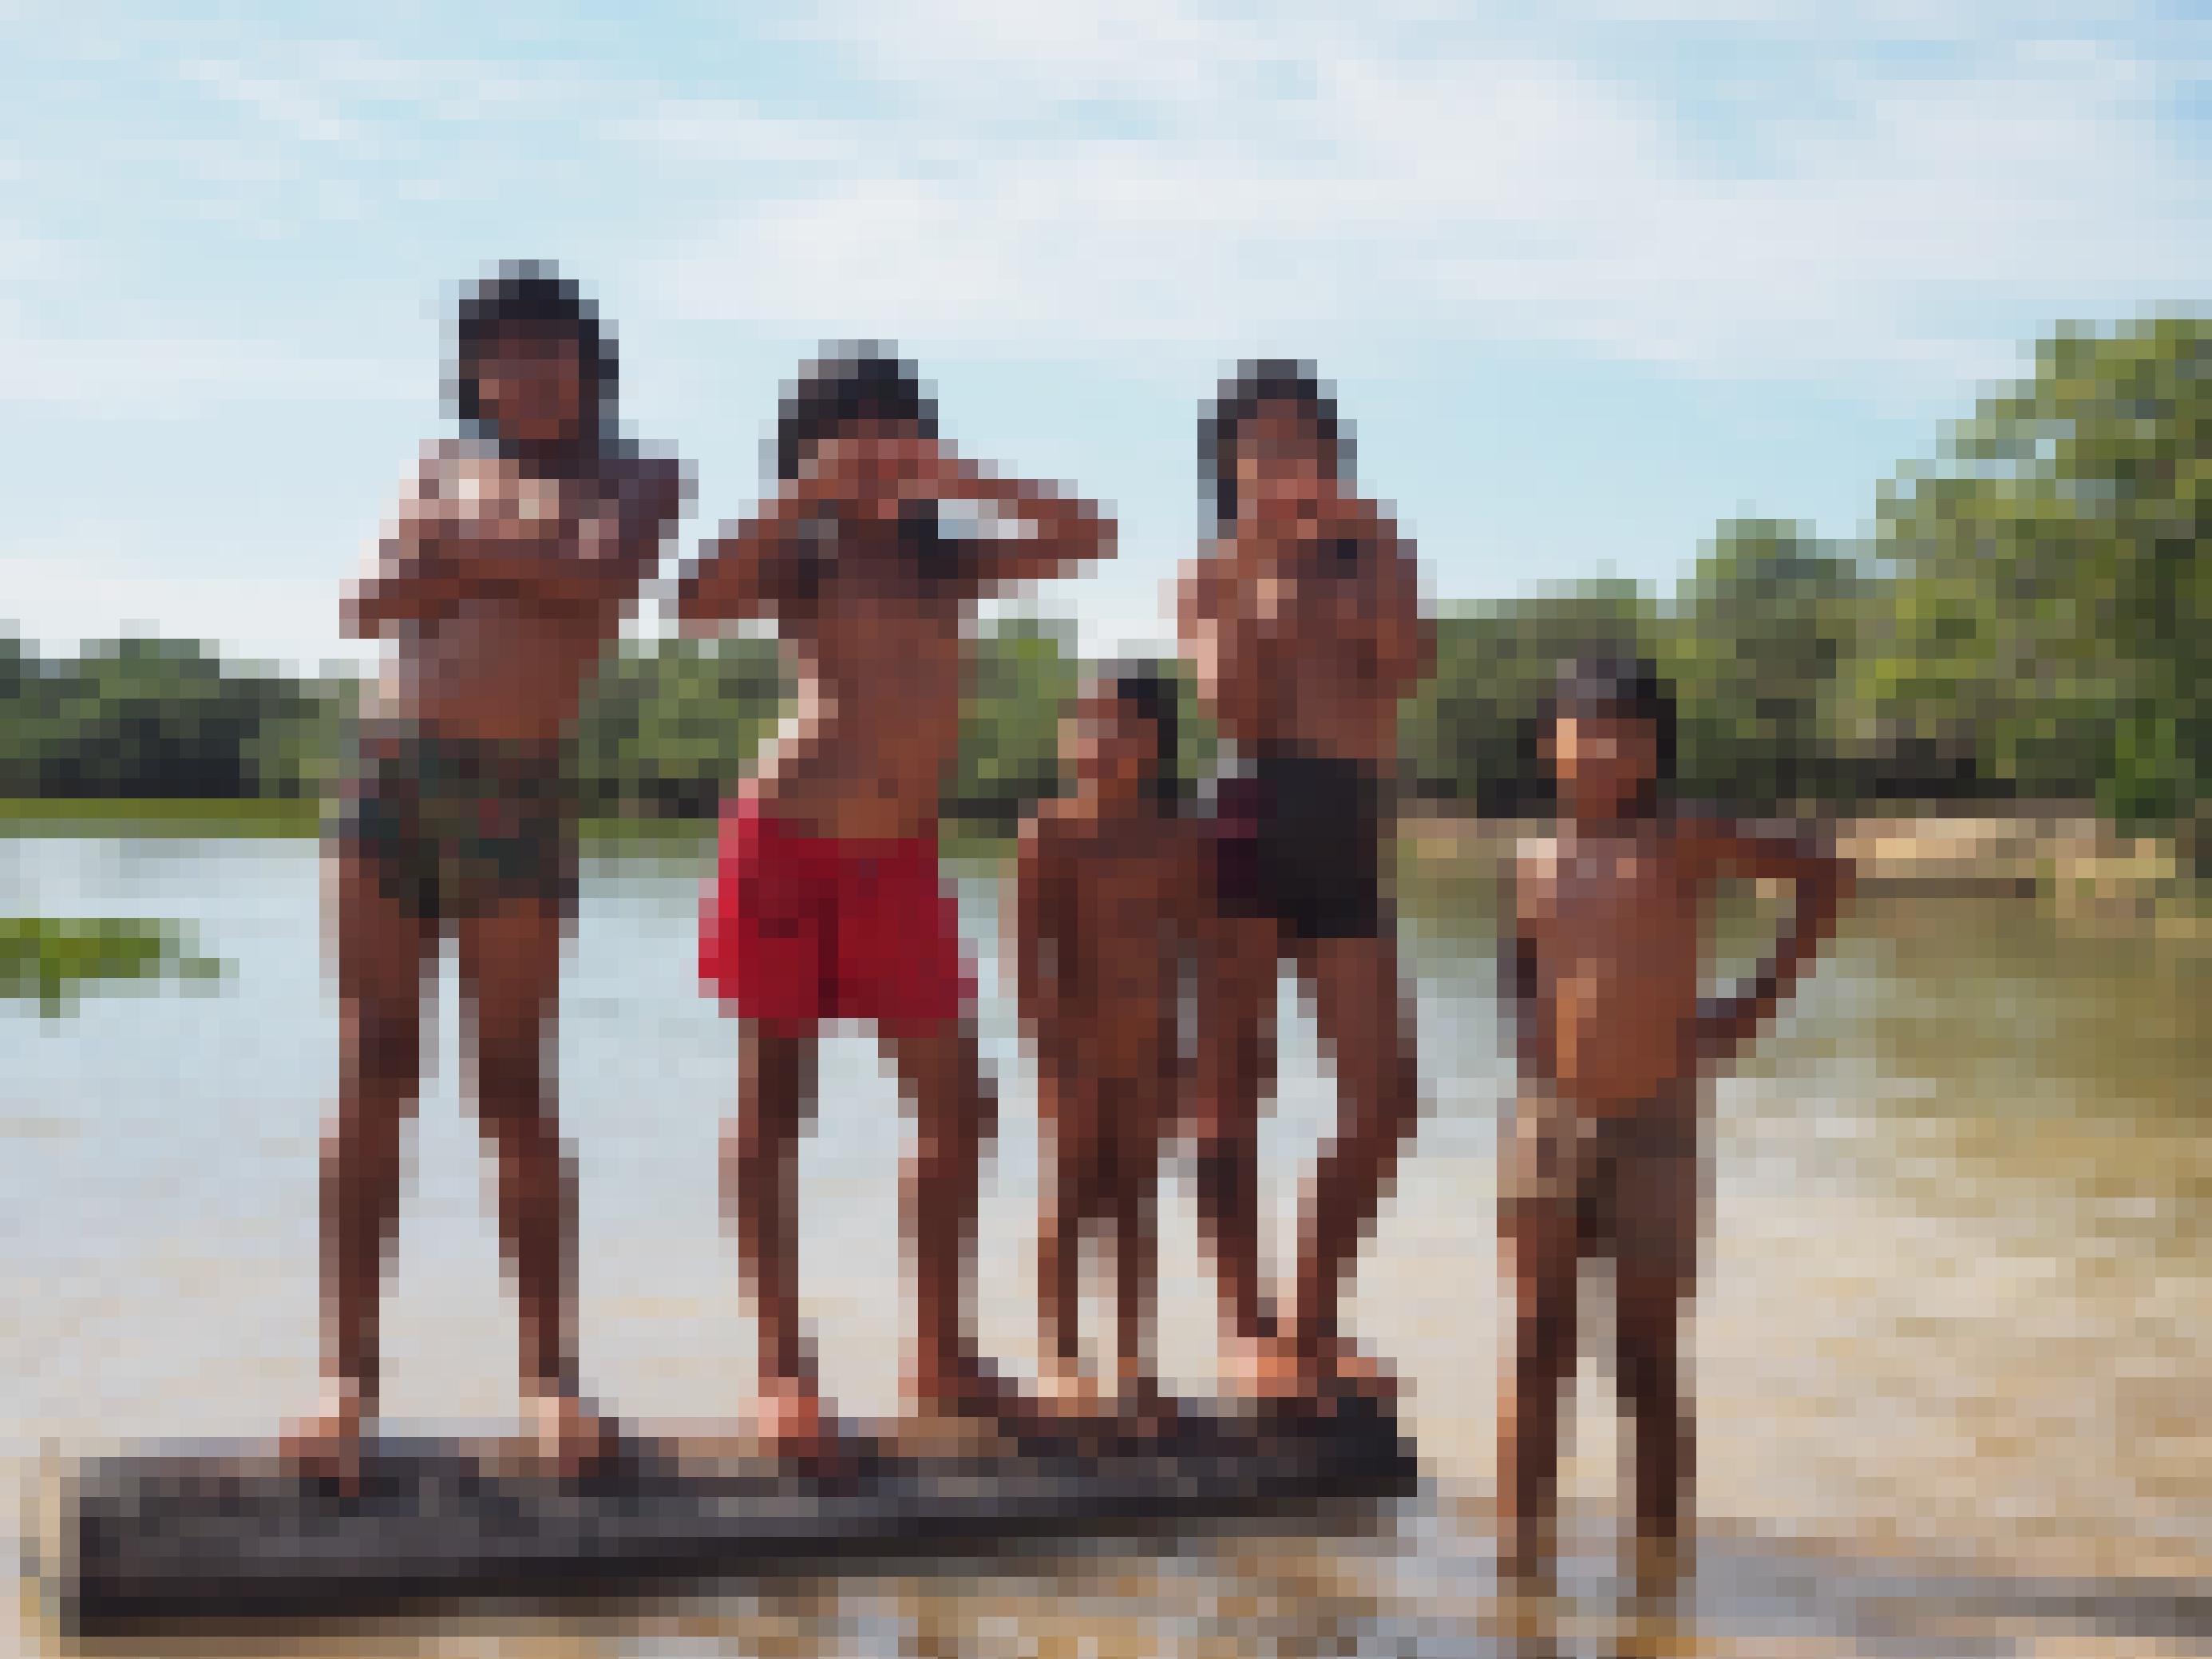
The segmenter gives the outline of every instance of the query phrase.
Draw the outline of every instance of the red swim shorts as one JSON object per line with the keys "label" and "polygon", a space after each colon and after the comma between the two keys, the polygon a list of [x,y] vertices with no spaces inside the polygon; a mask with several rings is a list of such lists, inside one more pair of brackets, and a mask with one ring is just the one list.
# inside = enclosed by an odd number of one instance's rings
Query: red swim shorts
{"label": "red swim shorts", "polygon": [[748,799],[726,814],[720,830],[716,878],[702,911],[700,975],[736,1015],[772,1025],[808,1031],[827,1020],[870,1021],[887,1028],[924,1027],[957,1018],[973,993],[962,949],[956,902],[941,878],[934,835],[890,840],[827,837],[799,833]]}

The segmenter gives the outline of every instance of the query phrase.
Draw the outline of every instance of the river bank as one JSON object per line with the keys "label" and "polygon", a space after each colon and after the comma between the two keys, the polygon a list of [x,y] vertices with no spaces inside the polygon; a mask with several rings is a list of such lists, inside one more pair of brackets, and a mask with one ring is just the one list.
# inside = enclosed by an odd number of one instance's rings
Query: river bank
{"label": "river bank", "polygon": [[[2071,918],[2108,923],[2144,922],[2195,934],[2212,921],[2212,893],[2187,867],[2172,837],[2124,835],[2109,822],[2074,805],[2041,805],[1962,810],[1912,807],[1839,819],[1833,827],[1839,851],[1854,863],[1863,895],[1903,891],[2008,894],[2039,899]],[[102,836],[223,839],[301,838],[319,833],[322,807],[316,800],[234,800],[0,799],[0,836]],[[1422,802],[1401,820],[1407,851],[1422,866],[1493,860],[1515,840],[1542,827],[1537,820],[1476,817],[1455,805]],[[680,854],[698,849],[714,832],[711,821],[607,817],[587,819],[582,829],[586,849],[597,854]],[[956,860],[988,859],[1007,847],[1007,839],[983,828],[948,824],[945,851]]]}
{"label": "river bank", "polygon": [[[1855,866],[1861,896],[1874,897],[1899,893],[2008,895],[2039,900],[2070,919],[2088,922],[2145,925],[2191,937],[2212,937],[2212,892],[2187,870],[2172,837],[2124,836],[2108,822],[2077,807],[2040,805],[1980,810],[1910,810],[1841,818],[1832,823],[1837,849]],[[1422,866],[1493,860],[1516,840],[1547,827],[1536,819],[1480,819],[1453,809],[1426,805],[1407,815],[1402,827],[1408,851]]]}

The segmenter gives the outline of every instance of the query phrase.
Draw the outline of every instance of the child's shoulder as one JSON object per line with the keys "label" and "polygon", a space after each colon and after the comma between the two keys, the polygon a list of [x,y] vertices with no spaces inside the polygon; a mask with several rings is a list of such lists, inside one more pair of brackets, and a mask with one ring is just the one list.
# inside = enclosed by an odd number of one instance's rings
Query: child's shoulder
{"label": "child's shoulder", "polygon": [[415,487],[426,496],[437,499],[454,493],[464,479],[477,479],[497,459],[495,449],[485,441],[468,437],[444,436],[425,440],[419,447],[413,477]]}

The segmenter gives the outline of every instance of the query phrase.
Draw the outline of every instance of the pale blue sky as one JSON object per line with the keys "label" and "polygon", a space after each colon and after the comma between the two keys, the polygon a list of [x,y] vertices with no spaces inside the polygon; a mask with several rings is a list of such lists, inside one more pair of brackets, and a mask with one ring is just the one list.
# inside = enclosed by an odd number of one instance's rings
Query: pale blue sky
{"label": "pale blue sky", "polygon": [[2204,307],[2212,257],[2212,30],[2179,6],[1648,3],[1321,9],[905,0],[793,9],[639,3],[618,18],[516,8],[229,6],[217,22],[140,5],[0,3],[0,487],[8,507],[0,614],[55,649],[137,623],[301,664],[340,656],[336,604],[419,440],[438,429],[441,318],[459,283],[499,258],[551,258],[586,281],[621,333],[629,418],[697,465],[701,529],[753,500],[779,382],[822,337],[892,337],[933,377],[949,434],[968,449],[1105,496],[1123,522],[1119,568],[1039,591],[1036,609],[1079,619],[1094,646],[1158,634],[1162,584],[1196,535],[1195,409],[1227,361],[1256,350],[1316,358],[1358,427],[1363,478],[1398,505],[1443,599],[1491,597],[1603,570],[1668,583],[1719,517],[1747,509],[1857,530],[1877,484],[2054,322]]}

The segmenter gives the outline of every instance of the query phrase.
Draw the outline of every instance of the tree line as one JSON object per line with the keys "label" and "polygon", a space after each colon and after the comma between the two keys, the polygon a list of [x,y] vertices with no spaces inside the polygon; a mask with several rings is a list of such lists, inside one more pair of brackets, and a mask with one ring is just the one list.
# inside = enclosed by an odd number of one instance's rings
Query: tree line
{"label": "tree line", "polygon": [[[1671,593],[1624,581],[1591,582],[1444,611],[1436,675],[1404,710],[1407,783],[1419,793],[1495,813],[1534,810],[1543,801],[1532,723],[1559,657],[1577,649],[1634,647],[1656,659],[1675,684],[1682,718],[1680,772],[1685,792],[1739,806],[1855,807],[1885,799],[2080,800],[2129,825],[2170,825],[2202,847],[2212,751],[2202,668],[2212,591],[2201,554],[2212,495],[2212,320],[2166,318],[2058,332],[2039,345],[2033,372],[1946,431],[1933,460],[1903,467],[1879,489],[1871,535],[1841,542],[1782,520],[1724,521]],[[135,639],[52,660],[0,636],[0,795],[307,797],[328,786],[359,687],[239,669],[191,642]],[[675,817],[707,814],[777,719],[789,686],[772,641],[626,643],[610,657],[578,726],[578,780],[596,810]],[[1024,623],[985,634],[949,812],[1004,827],[1058,782],[1053,753],[1057,708],[1084,672],[1065,631]],[[1200,766],[1207,738],[1194,722],[1188,764]]]}

